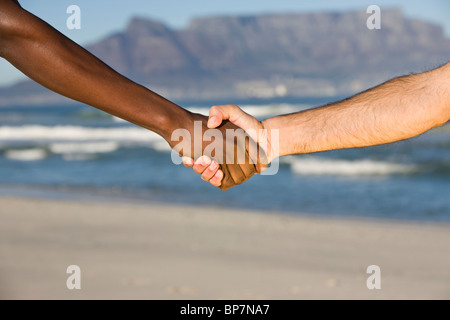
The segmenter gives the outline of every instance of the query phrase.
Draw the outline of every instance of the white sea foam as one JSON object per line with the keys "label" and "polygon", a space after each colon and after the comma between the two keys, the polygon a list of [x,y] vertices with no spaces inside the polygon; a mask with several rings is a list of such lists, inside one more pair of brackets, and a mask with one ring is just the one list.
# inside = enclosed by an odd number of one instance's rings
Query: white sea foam
{"label": "white sea foam", "polygon": [[272,105],[265,105],[261,106],[255,105],[245,105],[241,107],[244,111],[257,118],[268,117],[285,114],[297,112],[310,108],[310,106],[301,105],[281,104],[276,104]]}
{"label": "white sea foam", "polygon": [[113,121],[116,122],[120,123],[127,122],[127,121],[121,118],[114,116],[112,116]]}
{"label": "white sea foam", "polygon": [[326,159],[315,157],[296,157],[287,157],[282,161],[290,164],[293,172],[300,175],[328,175],[351,176],[371,176],[397,174],[405,174],[413,172],[416,168],[415,166],[411,165],[382,162],[370,160],[357,160],[353,161],[341,160]]}
{"label": "white sea foam", "polygon": [[132,127],[122,128],[91,128],[79,126],[56,126],[52,127],[48,126],[32,125],[18,127],[6,126],[0,127],[0,140],[38,141],[94,141],[98,140],[117,141],[146,142],[153,142],[162,138],[156,134],[145,129]]}
{"label": "white sea foam", "polygon": [[158,141],[154,143],[153,142],[152,148],[156,150],[157,151],[166,152],[166,151],[170,152],[171,150],[170,146],[169,145],[166,141],[162,140],[163,141]]}
{"label": "white sea foam", "polygon": [[65,161],[83,161],[92,160],[96,158],[96,155],[91,153],[92,154],[83,153],[85,154],[63,154],[62,156]]}
{"label": "white sea foam", "polygon": [[38,148],[33,148],[33,149],[11,150],[6,151],[5,153],[5,157],[12,160],[23,161],[36,161],[44,159],[48,156],[45,150]]}
{"label": "white sea foam", "polygon": [[78,154],[103,153],[107,153],[115,151],[119,148],[119,144],[116,142],[106,141],[108,142],[97,142],[75,143],[56,143],[50,144],[49,148],[51,152],[58,154]]}
{"label": "white sea foam", "polygon": [[[268,117],[283,114],[297,112],[309,108],[310,106],[301,105],[283,104],[272,104],[268,105],[244,105],[240,106],[244,111],[257,118]],[[195,113],[199,113],[208,116],[210,107],[189,107],[188,110]]]}

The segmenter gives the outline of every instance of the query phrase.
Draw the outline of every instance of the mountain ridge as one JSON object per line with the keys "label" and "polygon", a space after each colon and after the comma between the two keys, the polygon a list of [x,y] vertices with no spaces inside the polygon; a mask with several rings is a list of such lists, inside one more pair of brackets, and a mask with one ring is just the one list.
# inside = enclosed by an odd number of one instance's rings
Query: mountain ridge
{"label": "mountain ridge", "polygon": [[[440,26],[416,19],[405,18],[400,9],[382,10],[382,29],[370,31],[365,25],[369,15],[363,11],[296,13],[205,17],[193,19],[185,29],[173,29],[161,22],[141,17],[132,18],[125,29],[110,35],[85,47],[119,72],[170,99],[208,100],[213,99],[257,98],[346,95],[354,93],[401,74],[412,72],[421,72],[450,60],[450,42]],[[0,105],[24,104],[62,103],[66,100],[29,81],[25,81],[8,88],[0,88]]]}

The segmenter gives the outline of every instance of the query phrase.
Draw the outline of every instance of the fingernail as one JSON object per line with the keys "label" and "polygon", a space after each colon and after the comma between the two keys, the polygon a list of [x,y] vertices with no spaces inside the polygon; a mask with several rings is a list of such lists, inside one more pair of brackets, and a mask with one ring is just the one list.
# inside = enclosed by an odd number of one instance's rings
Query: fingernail
{"label": "fingernail", "polygon": [[216,170],[218,167],[218,163],[215,161],[213,161],[210,166],[211,171],[212,170]]}
{"label": "fingernail", "polygon": [[212,162],[211,161],[208,157],[204,156],[203,156],[201,160],[202,165],[208,165]]}
{"label": "fingernail", "polygon": [[208,119],[207,126],[210,128],[214,126],[214,121],[215,117],[213,117],[215,116],[211,117]]}
{"label": "fingernail", "polygon": [[191,164],[193,163],[193,159],[192,158],[184,157],[183,156],[182,160],[184,164]]}

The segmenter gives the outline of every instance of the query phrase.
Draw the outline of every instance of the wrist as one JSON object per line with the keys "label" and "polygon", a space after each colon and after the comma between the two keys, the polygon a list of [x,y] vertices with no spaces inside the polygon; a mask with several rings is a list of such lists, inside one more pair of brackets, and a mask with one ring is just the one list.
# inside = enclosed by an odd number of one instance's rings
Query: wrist
{"label": "wrist", "polygon": [[274,118],[267,119],[261,122],[266,136],[262,138],[264,142],[265,140],[266,146],[265,151],[267,156],[268,164],[270,164],[274,159],[284,155],[283,145],[279,127],[276,123],[277,123],[276,117]]}
{"label": "wrist", "polygon": [[172,102],[142,86],[131,83],[126,93],[134,92],[130,96],[134,97],[134,100],[128,101],[123,110],[125,110],[126,114],[123,118],[156,133],[166,140],[170,144],[171,137],[174,130],[187,127],[191,123],[192,113],[184,109]]}
{"label": "wrist", "polygon": [[172,144],[171,138],[174,131],[178,129],[186,129],[191,132],[196,115],[180,107],[169,112],[166,112],[160,116],[158,127],[158,130],[153,130],[160,135],[170,144]]}

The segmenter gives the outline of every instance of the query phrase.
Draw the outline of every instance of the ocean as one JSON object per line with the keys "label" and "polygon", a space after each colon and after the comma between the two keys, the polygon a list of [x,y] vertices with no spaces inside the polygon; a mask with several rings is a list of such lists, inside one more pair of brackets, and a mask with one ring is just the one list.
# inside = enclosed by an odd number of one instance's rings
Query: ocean
{"label": "ocean", "polygon": [[[381,146],[281,157],[279,173],[272,176],[256,176],[246,183],[224,192],[202,181],[192,170],[172,163],[167,143],[155,134],[85,105],[68,106],[12,107],[0,108],[0,194],[8,195],[114,201],[151,202],[264,210],[274,213],[373,218],[434,222],[439,221],[450,222],[450,125],[435,129],[413,139]],[[246,101],[240,104],[244,110],[261,119],[285,113],[300,111],[330,101],[325,98],[291,101]],[[210,105],[203,103],[185,104],[191,111],[207,114]]]}

